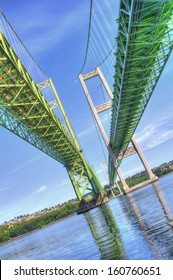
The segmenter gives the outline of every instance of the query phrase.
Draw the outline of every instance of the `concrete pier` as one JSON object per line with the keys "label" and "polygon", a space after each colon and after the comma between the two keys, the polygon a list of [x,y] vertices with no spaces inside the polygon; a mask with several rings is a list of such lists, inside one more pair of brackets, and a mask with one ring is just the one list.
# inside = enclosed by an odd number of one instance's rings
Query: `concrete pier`
{"label": "concrete pier", "polygon": [[77,214],[80,214],[90,210],[97,207],[109,202],[109,198],[107,197],[99,197],[98,199],[94,199],[94,198],[90,201],[86,202],[88,201],[81,201],[79,205],[79,209],[77,210]]}
{"label": "concrete pier", "polygon": [[[88,201],[84,201],[84,200],[80,202],[78,212],[77,210],[77,214],[80,214],[90,210],[94,208],[102,205],[109,202],[110,199],[118,197],[123,195],[123,193],[120,193],[120,194],[114,197],[108,198],[107,196],[105,197],[100,197],[91,199],[93,200]],[[128,194],[143,187],[153,183],[157,181],[159,177],[155,176],[154,177],[136,185],[132,187],[124,189],[124,195]]]}
{"label": "concrete pier", "polygon": [[158,179],[157,175],[156,177],[155,175],[154,177],[145,181],[134,186],[124,190],[125,194],[131,193],[132,192],[145,186],[149,184],[153,184],[152,183],[157,181]]}

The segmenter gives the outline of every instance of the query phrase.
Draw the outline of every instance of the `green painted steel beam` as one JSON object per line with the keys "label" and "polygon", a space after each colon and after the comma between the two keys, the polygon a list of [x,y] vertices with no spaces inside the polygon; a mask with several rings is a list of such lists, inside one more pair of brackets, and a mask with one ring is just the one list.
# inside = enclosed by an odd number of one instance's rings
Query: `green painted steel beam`
{"label": "green painted steel beam", "polygon": [[[85,159],[84,156],[73,131],[69,134],[52,109],[44,97],[39,88],[34,81],[25,68],[13,49],[0,31],[0,113],[0,124],[26,141],[61,163],[65,166],[69,175],[78,199],[81,200],[87,192],[92,190],[93,195],[105,194],[97,177]],[[55,91],[55,89],[51,80],[46,83]],[[68,119],[62,106],[61,107],[61,111],[65,115],[67,123],[69,123]],[[72,135],[76,138],[74,142]],[[59,98],[56,92],[56,98]]]}
{"label": "green painted steel beam", "polygon": [[[116,60],[114,82],[115,80],[114,87],[110,139],[110,145],[115,153],[124,152],[127,148],[139,122],[150,99],[173,48],[173,1],[160,1],[156,0],[152,1],[136,0],[123,0],[120,2],[119,27],[117,41]],[[115,169],[110,159],[109,160],[109,177],[111,185],[113,185],[117,174]],[[122,163],[119,160],[119,165]]]}

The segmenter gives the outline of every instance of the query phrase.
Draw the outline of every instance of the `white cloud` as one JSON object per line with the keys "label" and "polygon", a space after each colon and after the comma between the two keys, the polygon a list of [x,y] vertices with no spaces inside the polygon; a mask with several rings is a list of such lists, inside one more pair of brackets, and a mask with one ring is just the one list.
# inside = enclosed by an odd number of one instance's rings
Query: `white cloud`
{"label": "white cloud", "polygon": [[[78,133],[77,136],[78,137],[80,138],[89,136],[95,132],[96,133],[97,133],[96,126],[93,124],[91,125],[87,128],[84,130]],[[107,126],[105,125],[110,123],[110,120],[107,114],[106,113],[103,117],[102,115],[101,123],[102,121],[103,126]],[[106,127],[104,127],[104,128],[106,132]],[[98,127],[97,125],[97,129],[99,129]]]}
{"label": "white cloud", "polygon": [[[30,51],[35,53],[44,51],[51,48],[55,45],[57,46],[68,37],[81,28],[81,23],[86,23],[82,20],[86,12],[86,4],[82,2],[77,6],[73,9],[62,12],[61,14],[57,12],[57,5],[51,7],[51,10],[48,11],[48,8],[43,5],[48,5],[44,2],[40,13],[40,5],[35,4],[34,9],[34,15],[30,8],[25,11],[24,15],[20,15],[20,22],[18,23],[19,27],[18,28],[25,38],[25,41]],[[23,26],[21,25],[22,17],[25,23]],[[33,18],[29,21],[26,21],[25,18]],[[39,17],[36,18],[37,11],[38,11]]]}
{"label": "white cloud", "polygon": [[57,188],[60,187],[65,186],[70,184],[70,180],[68,179],[63,179],[65,180],[61,180],[63,181],[56,186]]}
{"label": "white cloud", "polygon": [[158,146],[163,143],[171,139],[173,139],[173,114],[168,114],[170,115],[165,116],[150,124],[140,131],[134,134],[138,142],[143,150],[147,150]]}
{"label": "white cloud", "polygon": [[47,189],[48,188],[44,185],[40,187],[32,194],[39,194],[46,191]]}
{"label": "white cloud", "polygon": [[77,138],[80,137],[78,138],[86,137],[90,135],[94,132],[95,128],[94,124],[93,126],[92,124],[91,126],[82,131],[77,134]]}

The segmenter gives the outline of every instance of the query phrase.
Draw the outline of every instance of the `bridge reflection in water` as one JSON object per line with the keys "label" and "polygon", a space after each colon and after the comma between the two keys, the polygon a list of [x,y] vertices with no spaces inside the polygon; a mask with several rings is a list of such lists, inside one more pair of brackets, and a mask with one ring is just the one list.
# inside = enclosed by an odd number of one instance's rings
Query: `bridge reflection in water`
{"label": "bridge reflection in water", "polygon": [[137,259],[152,260],[163,259],[173,259],[173,229],[172,225],[173,209],[173,194],[172,190],[173,184],[173,173],[160,179],[158,184],[149,185],[125,196],[120,196],[109,201],[109,203],[93,209],[86,213],[79,215],[75,215],[19,238],[0,245],[0,259],[52,259],[56,260],[63,259],[87,260],[110,259],[128,259],[132,260]]}
{"label": "bridge reflection in water", "polygon": [[104,205],[98,209],[96,215],[92,215],[91,213],[87,212],[86,211],[85,216],[88,222],[88,224],[95,239],[99,247],[101,254],[101,259],[116,259],[120,260],[121,259],[125,259],[121,242],[118,229],[116,223],[115,218],[109,206],[108,205]]}
{"label": "bridge reflection in water", "polygon": [[[124,196],[113,199],[108,204],[84,214],[96,242],[99,247],[101,254],[101,259],[173,259],[173,253],[172,245],[173,235],[173,215],[170,202],[173,200],[173,196],[170,192],[170,188],[164,188],[157,183],[147,186],[145,189],[134,192]],[[169,197],[170,201],[166,198]]]}

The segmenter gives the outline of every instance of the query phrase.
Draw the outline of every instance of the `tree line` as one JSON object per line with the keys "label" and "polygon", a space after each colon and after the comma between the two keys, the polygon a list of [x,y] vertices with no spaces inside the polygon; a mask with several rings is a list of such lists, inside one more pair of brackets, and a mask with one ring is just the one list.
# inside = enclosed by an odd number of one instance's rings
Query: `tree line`
{"label": "tree line", "polygon": [[[125,179],[129,187],[135,186],[136,185],[149,179],[148,174],[147,175],[146,171],[143,171],[139,172],[134,175],[130,176]],[[164,163],[159,166],[152,169],[153,173],[158,177],[161,177],[171,172],[173,172],[173,160],[166,163]],[[116,188],[115,191],[115,195],[119,194],[118,190]],[[122,189],[122,185],[120,181],[118,183]]]}
{"label": "tree line", "polygon": [[16,222],[13,224],[7,224],[7,223],[0,226],[0,243],[4,242],[16,237],[27,233],[34,230],[41,228],[50,223],[55,222],[71,214],[76,213],[76,212],[78,208],[78,204],[77,200],[71,200],[61,205],[60,206],[58,210],[54,210],[50,212],[46,213],[43,214],[38,217],[33,218],[29,219],[23,220],[20,222]]}
{"label": "tree line", "polygon": [[[78,203],[77,199],[73,199],[71,200],[62,204],[58,205],[58,209],[53,210],[46,213],[44,213],[39,216],[33,218],[29,218],[29,215],[24,215],[20,217],[25,217],[21,222],[17,221],[14,223],[9,223],[7,222],[2,225],[0,225],[0,243],[5,242],[11,239],[27,233],[34,230],[41,228],[50,223],[55,222],[71,214],[75,213],[78,209]],[[131,187],[140,183],[148,179],[148,176],[145,170],[132,176],[126,177],[126,181],[129,187]],[[173,161],[169,161],[171,162],[165,163],[163,164],[158,167],[152,169],[154,174],[159,177],[163,176],[173,171]],[[108,192],[109,186],[105,186],[105,188],[107,195],[111,197],[111,193],[109,190]],[[113,190],[115,195],[118,195],[119,193],[118,189],[114,188]],[[120,181],[119,184],[121,186]]]}

